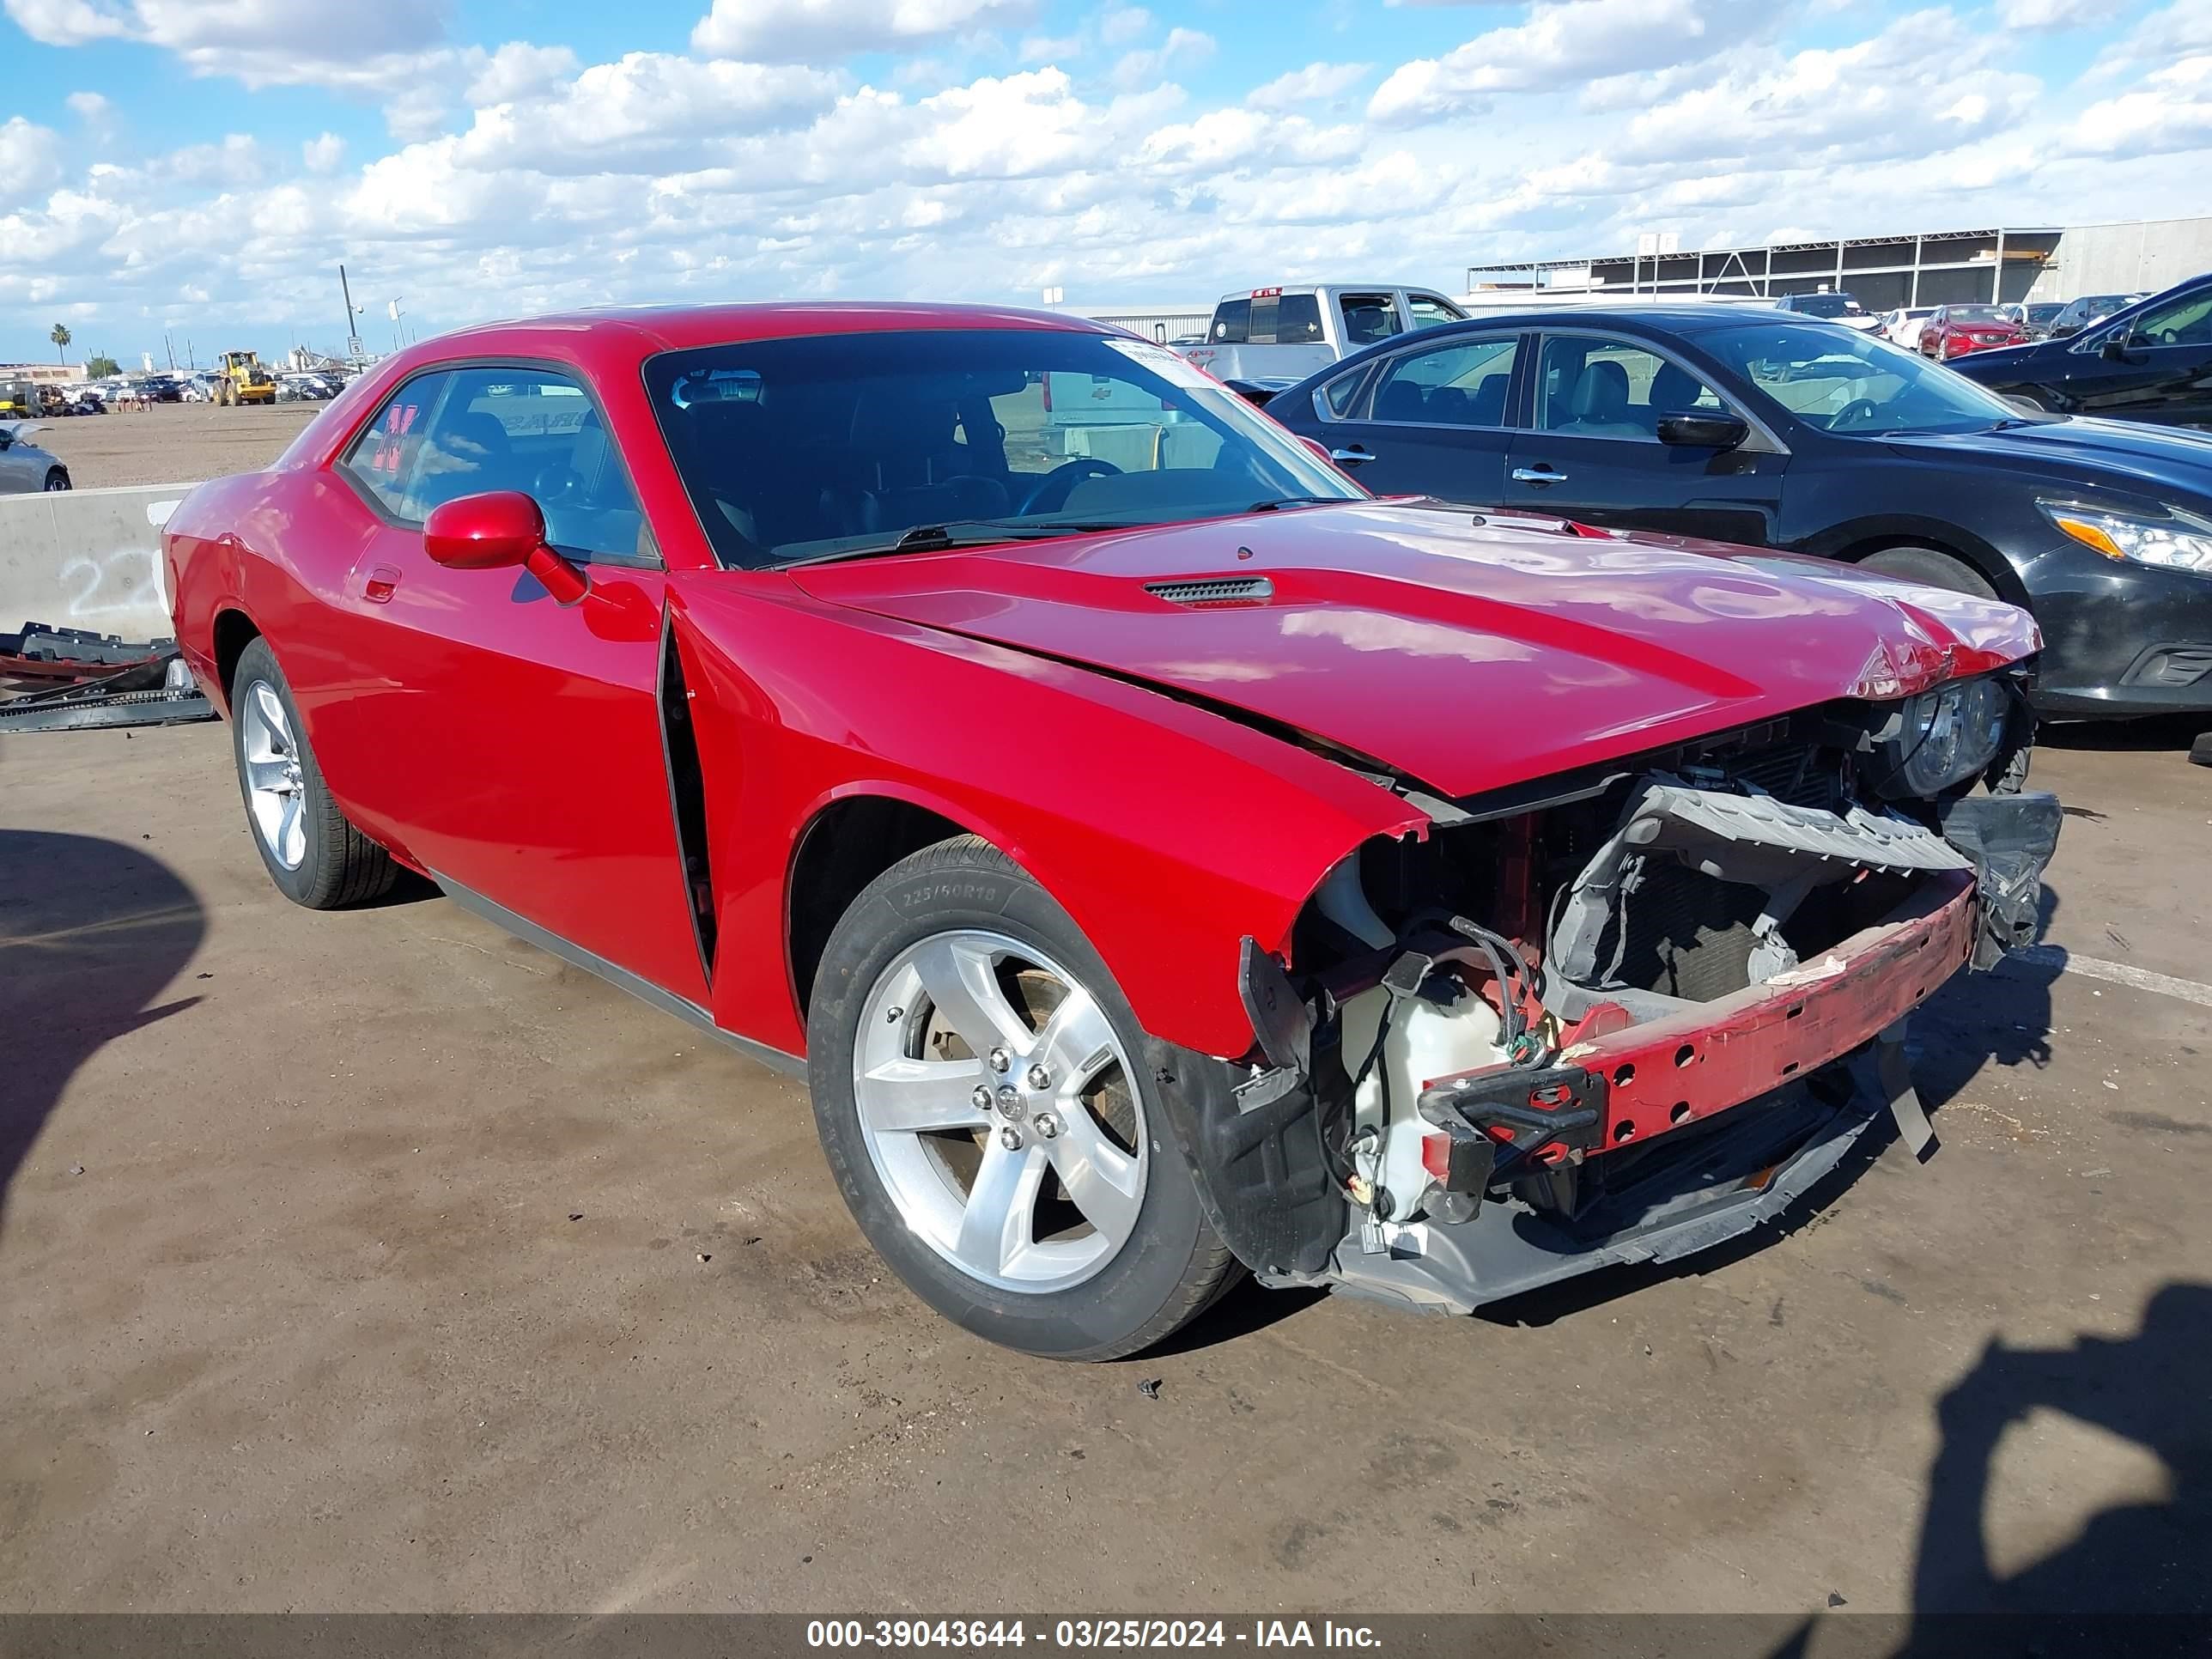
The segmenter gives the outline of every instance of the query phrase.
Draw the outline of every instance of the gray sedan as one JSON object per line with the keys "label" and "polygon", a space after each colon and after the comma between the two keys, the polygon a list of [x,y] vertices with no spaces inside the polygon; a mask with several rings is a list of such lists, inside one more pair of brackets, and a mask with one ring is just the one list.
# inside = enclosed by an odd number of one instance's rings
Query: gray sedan
{"label": "gray sedan", "polygon": [[65,465],[49,452],[30,441],[30,436],[45,424],[33,420],[0,422],[0,494],[68,490],[72,484]]}

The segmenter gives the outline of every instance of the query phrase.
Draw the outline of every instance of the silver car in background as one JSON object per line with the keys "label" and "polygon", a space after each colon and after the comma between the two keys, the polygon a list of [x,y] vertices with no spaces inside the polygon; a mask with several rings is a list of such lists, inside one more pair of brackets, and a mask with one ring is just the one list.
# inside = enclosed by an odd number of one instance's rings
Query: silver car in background
{"label": "silver car in background", "polygon": [[72,487],[66,466],[49,452],[30,441],[30,436],[46,423],[33,420],[0,421],[0,494],[68,490]]}

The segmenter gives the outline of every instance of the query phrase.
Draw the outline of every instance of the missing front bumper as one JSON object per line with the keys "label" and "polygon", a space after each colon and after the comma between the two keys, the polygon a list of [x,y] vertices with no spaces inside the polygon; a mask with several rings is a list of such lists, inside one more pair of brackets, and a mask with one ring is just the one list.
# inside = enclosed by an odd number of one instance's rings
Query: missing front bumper
{"label": "missing front bumper", "polygon": [[1571,1218],[1515,1201],[1486,1203],[1467,1223],[1429,1222],[1387,1230],[1382,1251],[1371,1254],[1353,1239],[1340,1248],[1324,1276],[1334,1289],[1433,1311],[1461,1314],[1603,1267],[1683,1259],[1776,1221],[1841,1165],[1852,1147],[1889,1108],[1869,1062],[1837,1066],[1836,1075],[1790,1085],[1744,1105],[1737,1115],[1653,1146]]}

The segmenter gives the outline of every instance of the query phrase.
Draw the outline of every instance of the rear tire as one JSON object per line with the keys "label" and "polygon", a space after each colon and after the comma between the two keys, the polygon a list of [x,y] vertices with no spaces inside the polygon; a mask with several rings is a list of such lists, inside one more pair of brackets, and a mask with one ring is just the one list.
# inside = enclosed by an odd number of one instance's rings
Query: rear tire
{"label": "rear tire", "polygon": [[820,962],[808,1015],[809,1080],[821,1141],[837,1184],[862,1232],[909,1288],[949,1319],[993,1342],[1041,1357],[1097,1362],[1132,1355],[1164,1339],[1205,1310],[1234,1279],[1237,1263],[1205,1221],[1194,1179],[1169,1128],[1139,1025],[1095,949],[1051,896],[1001,852],[975,836],[958,836],[915,853],[870,884],[836,925]]}
{"label": "rear tire", "polygon": [[1948,591],[1992,599],[2002,597],[1982,574],[1957,556],[1935,549],[1920,546],[1900,546],[1881,550],[1860,561],[1863,567]]}
{"label": "rear tire", "polygon": [[57,467],[50,470],[44,481],[43,489],[45,492],[59,492],[71,490],[72,485],[69,476],[64,469]]}
{"label": "rear tire", "polygon": [[392,888],[400,868],[387,852],[349,823],[331,796],[310,747],[287,682],[267,641],[257,637],[242,651],[232,679],[231,701],[234,757],[251,834],[273,883],[293,902],[313,909],[337,908],[380,897]]}

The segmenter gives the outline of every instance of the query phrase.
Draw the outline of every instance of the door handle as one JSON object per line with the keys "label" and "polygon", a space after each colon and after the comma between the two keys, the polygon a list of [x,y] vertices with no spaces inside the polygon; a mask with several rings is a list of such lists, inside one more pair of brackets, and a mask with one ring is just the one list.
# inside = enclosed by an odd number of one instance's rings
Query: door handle
{"label": "door handle", "polygon": [[1329,452],[1329,458],[1332,462],[1341,465],[1354,465],[1364,463],[1378,458],[1372,453],[1364,449],[1334,449]]}
{"label": "door handle", "polygon": [[1547,465],[1534,468],[1515,467],[1509,475],[1513,481],[1534,484],[1545,485],[1565,481],[1568,475],[1553,470]]}
{"label": "door handle", "polygon": [[369,602],[381,604],[390,601],[402,576],[398,568],[386,565],[377,565],[368,572],[364,583],[363,596]]}

